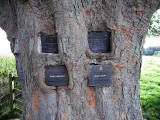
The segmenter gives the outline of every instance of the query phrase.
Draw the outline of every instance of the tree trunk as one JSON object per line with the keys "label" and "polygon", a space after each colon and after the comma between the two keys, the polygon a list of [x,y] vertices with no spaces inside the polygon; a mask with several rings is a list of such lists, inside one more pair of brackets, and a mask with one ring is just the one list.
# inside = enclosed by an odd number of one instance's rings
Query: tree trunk
{"label": "tree trunk", "polygon": [[[7,32],[8,38],[11,43],[12,53],[13,51],[16,58],[18,75],[20,76],[22,85],[24,106],[23,113],[23,120],[142,120],[139,93],[139,83],[141,64],[142,51],[144,40],[152,14],[160,7],[160,0],[99,0],[7,0],[0,0],[0,26]],[[88,87],[88,66],[92,64],[112,64],[112,83],[110,86],[96,87]],[[59,87],[47,86],[44,81],[45,77],[44,75],[45,67],[49,65],[65,65],[68,71],[69,77],[69,85],[66,87]],[[95,31],[107,31],[111,31],[111,52],[106,54],[100,53],[93,53],[88,46],[88,32]],[[49,35],[57,34],[58,40],[58,54],[54,54],[40,53],[38,50],[39,44],[39,38],[42,33]]]}

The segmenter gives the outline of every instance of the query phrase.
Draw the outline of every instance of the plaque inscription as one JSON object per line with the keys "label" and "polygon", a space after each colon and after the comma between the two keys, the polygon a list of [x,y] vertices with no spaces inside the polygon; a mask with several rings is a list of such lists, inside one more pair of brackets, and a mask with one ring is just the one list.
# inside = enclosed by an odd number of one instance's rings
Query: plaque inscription
{"label": "plaque inscription", "polygon": [[111,40],[110,42],[111,38],[110,40],[111,34],[111,32],[97,32],[93,31],[95,32],[90,32],[88,33],[88,37],[89,47],[92,52],[97,53],[107,53],[111,51],[111,42],[110,44]]}
{"label": "plaque inscription", "polygon": [[58,53],[58,47],[57,34],[53,34],[55,35],[41,35],[41,37],[42,51],[44,53]]}
{"label": "plaque inscription", "polygon": [[67,86],[69,82],[69,79],[67,70],[65,66],[63,65],[59,65],[57,66],[49,66],[45,67],[45,83],[49,86]]}
{"label": "plaque inscription", "polygon": [[89,70],[89,86],[96,86],[100,87],[105,86],[110,86],[112,83],[112,65],[110,64],[106,64],[108,65],[90,65]]}

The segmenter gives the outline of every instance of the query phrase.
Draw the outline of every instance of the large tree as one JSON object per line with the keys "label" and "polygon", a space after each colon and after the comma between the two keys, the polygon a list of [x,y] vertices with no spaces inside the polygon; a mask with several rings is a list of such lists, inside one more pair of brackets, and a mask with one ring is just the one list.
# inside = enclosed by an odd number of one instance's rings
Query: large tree
{"label": "large tree", "polygon": [[[23,113],[23,120],[142,120],[139,93],[139,83],[142,55],[142,51],[144,40],[152,14],[160,7],[160,0],[0,0],[0,27],[6,31],[8,38],[11,43],[11,47],[16,57],[18,75],[20,76],[22,85],[24,106]],[[110,86],[96,87],[88,87],[88,64],[112,64],[112,83]],[[69,75],[69,85],[66,87],[59,87],[47,86],[44,81],[44,71],[46,65],[66,65]],[[102,53],[94,53],[89,50],[88,43],[88,32],[93,31],[109,31],[111,32],[111,40],[112,44],[111,52],[106,54]],[[41,34],[52,35],[56,33],[58,37],[59,50],[58,54],[43,54],[38,51],[39,44],[38,43]]]}

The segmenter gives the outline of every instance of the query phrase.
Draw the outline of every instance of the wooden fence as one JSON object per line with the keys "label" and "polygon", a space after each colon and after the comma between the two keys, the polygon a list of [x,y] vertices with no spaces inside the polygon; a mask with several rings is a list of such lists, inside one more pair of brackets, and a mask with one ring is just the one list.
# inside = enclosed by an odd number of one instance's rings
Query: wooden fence
{"label": "wooden fence", "polygon": [[4,96],[0,97],[0,115],[5,114],[9,112],[15,112],[22,113],[22,93],[19,80],[18,79],[20,78],[13,76],[11,73],[9,76],[9,93]]}

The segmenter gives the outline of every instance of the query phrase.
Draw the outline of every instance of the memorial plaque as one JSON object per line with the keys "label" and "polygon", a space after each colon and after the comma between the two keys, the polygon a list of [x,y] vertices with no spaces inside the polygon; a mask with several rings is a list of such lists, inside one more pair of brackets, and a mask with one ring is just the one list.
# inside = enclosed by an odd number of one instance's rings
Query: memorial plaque
{"label": "memorial plaque", "polygon": [[100,87],[105,86],[110,86],[112,83],[112,65],[110,64],[106,64],[108,65],[90,65],[89,70],[89,86],[96,86]]}
{"label": "memorial plaque", "polygon": [[110,38],[111,36],[111,32],[89,32],[88,34],[88,38],[89,46],[90,50],[95,53],[107,53],[111,51],[111,42],[110,44],[111,40]]}
{"label": "memorial plaque", "polygon": [[53,34],[55,35],[42,35],[41,37],[42,51],[44,53],[58,53],[58,47],[57,34]]}
{"label": "memorial plaque", "polygon": [[47,66],[45,69],[45,83],[49,86],[67,86],[69,83],[69,79],[67,70],[65,66],[64,65],[60,65],[58,66]]}

